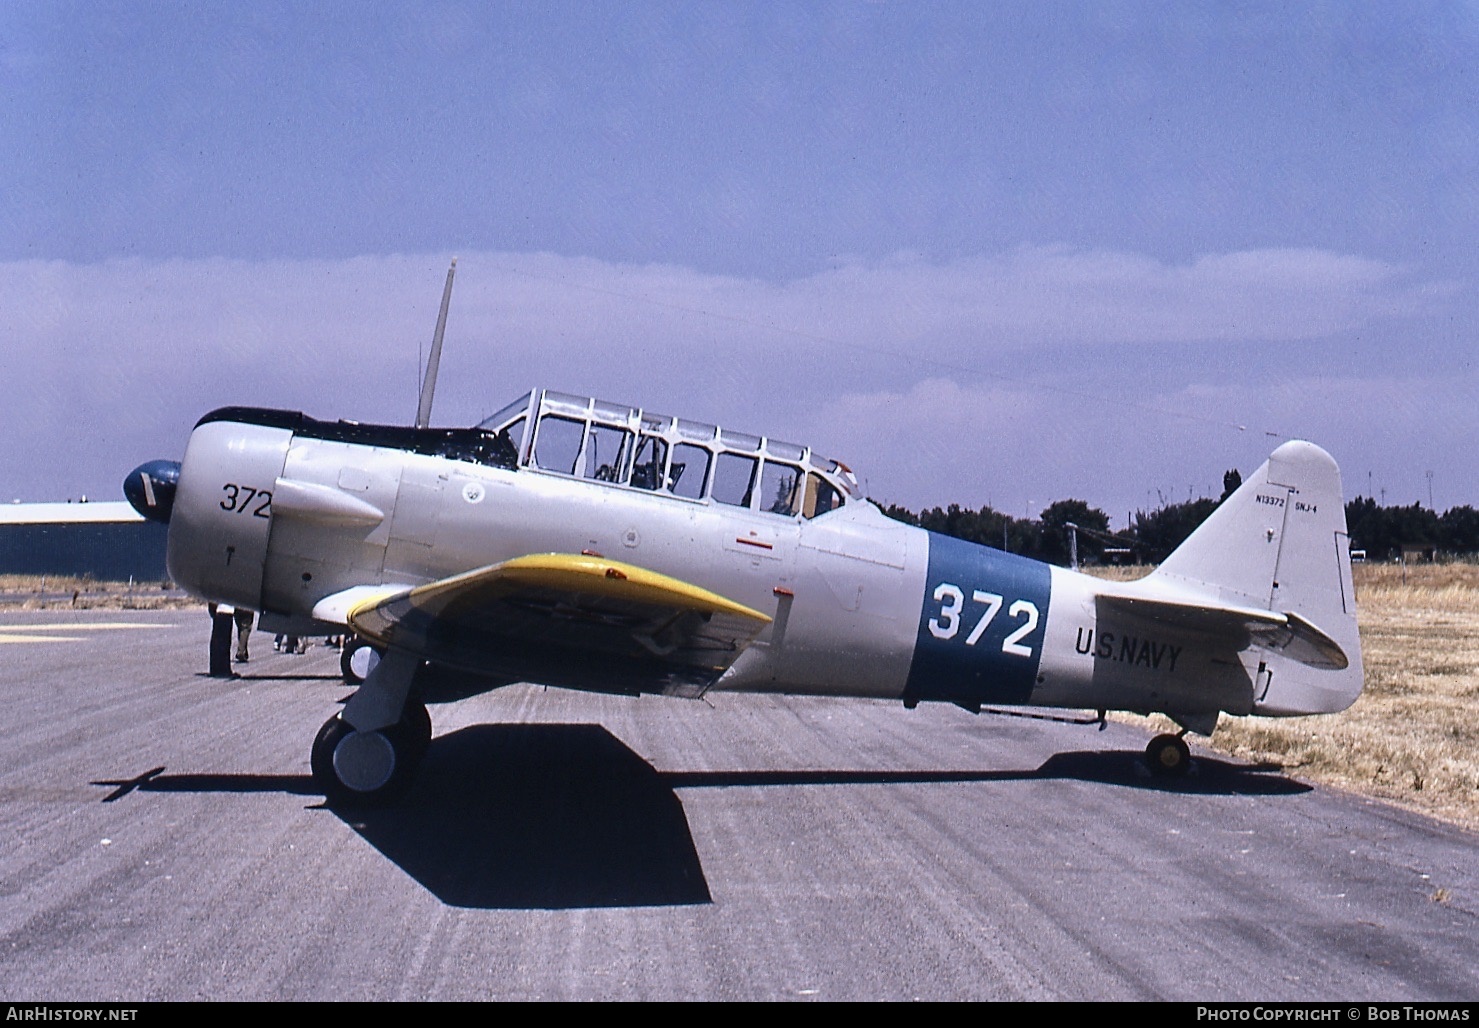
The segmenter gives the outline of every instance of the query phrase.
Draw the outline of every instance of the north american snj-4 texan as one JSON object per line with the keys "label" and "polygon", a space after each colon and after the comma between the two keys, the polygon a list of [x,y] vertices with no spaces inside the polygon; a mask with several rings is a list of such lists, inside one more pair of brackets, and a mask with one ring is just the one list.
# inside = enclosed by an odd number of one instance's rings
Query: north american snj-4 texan
{"label": "north american snj-4 texan", "polygon": [[[1151,574],[1135,582],[1106,581],[896,522],[867,500],[849,467],[800,445],[584,397],[535,389],[471,429],[428,428],[429,387],[414,427],[323,421],[284,410],[228,407],[200,418],[180,463],[156,460],[133,471],[124,490],[144,516],[168,523],[167,566],[173,580],[201,598],[262,612],[264,629],[308,635],[353,631],[383,656],[311,745],[312,773],[331,803],[389,797],[411,777],[433,736],[425,701],[439,686],[465,696],[517,681],[621,694],[739,691],[950,702],[977,711],[984,704],[1165,713],[1183,729],[1150,742],[1147,761],[1156,773],[1179,774],[1188,766],[1187,730],[1210,735],[1222,714],[1278,717],[1341,712],[1359,696],[1363,678],[1339,471],[1328,453],[1308,442],[1288,441]],[[425,385],[432,386],[447,296]]]}

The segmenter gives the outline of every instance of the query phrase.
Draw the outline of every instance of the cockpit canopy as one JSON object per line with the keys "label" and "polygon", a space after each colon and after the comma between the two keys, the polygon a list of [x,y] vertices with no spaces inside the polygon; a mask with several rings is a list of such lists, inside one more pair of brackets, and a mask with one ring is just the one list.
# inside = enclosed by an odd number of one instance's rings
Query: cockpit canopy
{"label": "cockpit canopy", "polygon": [[477,428],[507,438],[517,450],[519,466],[697,501],[704,500],[787,516],[817,517],[863,496],[857,479],[844,464],[817,456],[809,448],[774,439],[728,431],[712,425],[646,412],[633,407],[547,390],[534,390],[484,420]]}

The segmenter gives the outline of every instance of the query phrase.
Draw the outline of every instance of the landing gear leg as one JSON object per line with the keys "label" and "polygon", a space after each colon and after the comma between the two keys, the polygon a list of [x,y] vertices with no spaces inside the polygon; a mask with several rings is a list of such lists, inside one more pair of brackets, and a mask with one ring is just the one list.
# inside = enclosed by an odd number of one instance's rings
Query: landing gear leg
{"label": "landing gear leg", "polygon": [[1190,765],[1190,750],[1183,738],[1184,732],[1177,734],[1161,734],[1152,739],[1146,750],[1147,761],[1153,774],[1159,777],[1180,777],[1186,774]]}
{"label": "landing gear leg", "polygon": [[391,649],[340,713],[324,724],[315,739],[310,757],[314,780],[331,805],[371,804],[386,801],[407,784],[428,748],[432,733],[429,713],[420,699],[409,694],[421,664],[420,657]]}

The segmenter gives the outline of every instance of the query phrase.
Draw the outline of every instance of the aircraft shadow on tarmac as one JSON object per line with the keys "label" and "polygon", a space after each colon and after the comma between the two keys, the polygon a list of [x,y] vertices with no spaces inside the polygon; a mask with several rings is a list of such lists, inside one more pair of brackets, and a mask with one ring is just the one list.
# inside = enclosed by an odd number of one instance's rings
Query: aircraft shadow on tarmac
{"label": "aircraft shadow on tarmac", "polygon": [[[415,781],[398,801],[384,808],[334,810],[334,814],[430,892],[451,906],[492,909],[545,909],[682,905],[712,902],[678,791],[696,788],[752,788],[821,785],[886,785],[1067,779],[1196,795],[1290,795],[1310,790],[1267,766],[1252,767],[1199,756],[1187,777],[1171,780],[1151,777],[1140,752],[1115,750],[1059,753],[1032,770],[956,770],[658,771],[599,724],[499,724],[471,726],[434,739]],[[113,802],[133,792],[277,792],[320,797],[309,775],[170,775],[157,767],[134,779],[93,782],[114,788],[103,801]]]}
{"label": "aircraft shadow on tarmac", "polygon": [[253,673],[238,671],[234,671],[229,677],[211,675],[206,672],[197,672],[195,678],[213,678],[223,682],[262,682],[285,681],[311,681],[330,682],[343,686],[343,677],[341,673],[316,673],[282,674]]}
{"label": "aircraft shadow on tarmac", "polygon": [[464,907],[541,909],[702,904],[712,901],[680,799],[654,768],[598,724],[511,724],[472,726],[435,739],[409,791],[390,807],[337,812],[352,828],[445,903]]}
{"label": "aircraft shadow on tarmac", "polygon": [[[412,878],[448,905],[479,908],[543,909],[688,905],[712,902],[679,796],[654,768],[599,725],[476,725],[435,738],[410,788],[387,807],[329,809]],[[274,791],[321,798],[311,776],[166,774],[161,766],[132,779],[93,782],[113,789],[103,800],[114,803],[133,792],[241,793]]]}
{"label": "aircraft shadow on tarmac", "polygon": [[1209,757],[1197,757],[1184,778],[1160,778],[1152,775],[1141,751],[1081,751],[1055,754],[1034,770],[966,771],[878,771],[668,772],[661,776],[673,789],[707,787],[754,787],[790,785],[941,783],[946,782],[997,782],[1068,779],[1164,792],[1211,795],[1287,795],[1310,792],[1312,787],[1282,776],[1280,766],[1235,764]]}

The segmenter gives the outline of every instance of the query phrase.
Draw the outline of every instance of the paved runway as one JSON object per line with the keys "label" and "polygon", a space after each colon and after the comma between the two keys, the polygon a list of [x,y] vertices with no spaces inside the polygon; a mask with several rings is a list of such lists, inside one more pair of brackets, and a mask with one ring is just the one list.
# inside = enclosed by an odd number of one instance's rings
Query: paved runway
{"label": "paved runway", "polygon": [[11,1000],[327,999],[1241,999],[1418,1000],[1479,998],[1479,837],[1352,796],[1309,788],[1274,773],[1202,755],[1192,777],[1171,786],[1149,778],[1141,762],[1144,732],[974,716],[951,707],[721,695],[710,702],[602,697],[517,686],[432,710],[436,737],[416,783],[397,809],[347,817],[323,808],[307,772],[309,742],[345,694],[332,650],[278,656],[260,633],[242,679],[224,682],[203,676],[208,621],[203,611],[0,613],[0,998]]}

